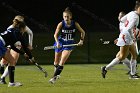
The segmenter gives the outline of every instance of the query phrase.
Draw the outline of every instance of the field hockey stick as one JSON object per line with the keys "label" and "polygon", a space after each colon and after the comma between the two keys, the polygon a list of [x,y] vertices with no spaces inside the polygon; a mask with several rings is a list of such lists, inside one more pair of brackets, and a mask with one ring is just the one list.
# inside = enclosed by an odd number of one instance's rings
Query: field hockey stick
{"label": "field hockey stick", "polygon": [[111,41],[109,41],[103,40],[101,37],[100,42],[105,45],[110,44]]}
{"label": "field hockey stick", "polygon": [[43,72],[45,75],[46,78],[48,75],[47,71],[43,68],[36,62],[29,59],[30,62],[35,64],[35,66],[37,66],[41,72]]}
{"label": "field hockey stick", "polygon": [[137,55],[139,55],[138,45],[137,44],[137,40],[135,43],[136,51]]}
{"label": "field hockey stick", "polygon": [[[44,50],[55,49],[57,49],[57,46],[48,46],[44,47]],[[63,47],[67,47],[78,46],[78,44],[70,44],[68,45],[63,45],[59,48]]]}
{"label": "field hockey stick", "polygon": [[41,71],[45,74],[45,77],[49,76],[48,75],[48,73],[44,70],[46,69],[44,69],[39,65],[37,64],[39,63],[34,62],[34,63],[39,69]]}

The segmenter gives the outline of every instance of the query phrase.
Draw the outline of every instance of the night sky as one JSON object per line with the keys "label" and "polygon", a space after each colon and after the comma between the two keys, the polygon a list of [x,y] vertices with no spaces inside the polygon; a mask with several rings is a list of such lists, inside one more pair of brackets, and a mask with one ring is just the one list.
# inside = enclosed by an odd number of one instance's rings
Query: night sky
{"label": "night sky", "polygon": [[126,13],[132,10],[133,10],[135,4],[135,0],[1,0],[0,9],[1,12],[0,17],[1,22],[0,23],[0,29],[3,29],[10,24],[13,17],[18,14],[24,14],[25,17],[26,15],[26,22],[31,25],[35,27],[40,26],[43,28],[45,26],[50,29],[56,26],[62,19],[62,13],[67,6],[69,6],[73,14],[73,19],[79,22],[83,27],[84,24],[85,28],[89,28],[95,26],[96,24],[96,27],[95,28],[101,25],[102,25],[103,28],[106,27],[106,24],[110,24],[114,26],[117,26],[118,24],[117,16],[120,11],[125,11]]}

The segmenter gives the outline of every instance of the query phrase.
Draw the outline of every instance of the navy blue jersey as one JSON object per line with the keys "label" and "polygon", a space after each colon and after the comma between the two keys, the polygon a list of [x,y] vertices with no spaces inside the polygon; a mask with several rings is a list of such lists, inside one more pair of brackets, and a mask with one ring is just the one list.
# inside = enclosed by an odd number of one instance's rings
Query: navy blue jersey
{"label": "navy blue jersey", "polygon": [[76,30],[75,25],[75,21],[73,21],[72,19],[71,24],[72,25],[68,26],[67,25],[63,19],[62,24],[61,35],[60,36],[62,39],[67,41],[70,40],[74,40]]}
{"label": "navy blue jersey", "polygon": [[[63,19],[62,24],[62,28],[60,34],[60,36],[58,40],[59,40],[60,45],[63,45],[74,44],[74,39],[76,32],[75,23],[76,22],[72,20],[70,26],[67,26],[67,25]],[[64,50],[72,50],[75,48],[73,47],[61,47],[63,48],[55,49],[55,52],[62,52]],[[56,45],[56,41],[54,45],[55,47]]]}
{"label": "navy blue jersey", "polygon": [[31,53],[27,47],[28,47],[28,42],[27,44],[26,39],[27,38],[23,37],[23,35],[18,28],[12,28],[8,29],[8,30],[3,32],[2,34],[1,32],[1,37],[3,38],[5,42],[5,46],[6,46],[10,45],[12,49],[14,49],[16,52],[21,53],[19,50],[17,50],[14,44],[18,41],[20,41],[22,46],[24,50],[30,58],[32,57]]}

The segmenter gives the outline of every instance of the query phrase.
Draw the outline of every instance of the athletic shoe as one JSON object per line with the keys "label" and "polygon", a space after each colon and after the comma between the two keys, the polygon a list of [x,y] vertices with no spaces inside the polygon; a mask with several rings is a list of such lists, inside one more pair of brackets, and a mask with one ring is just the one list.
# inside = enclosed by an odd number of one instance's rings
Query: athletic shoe
{"label": "athletic shoe", "polygon": [[18,87],[23,85],[19,82],[11,83],[9,81],[8,87]]}
{"label": "athletic shoe", "polygon": [[60,79],[60,75],[58,75],[54,77],[49,80],[49,83],[54,84],[58,78],[59,79]]}
{"label": "athletic shoe", "polygon": [[60,79],[60,75],[57,75],[57,79]]}
{"label": "athletic shoe", "polygon": [[140,76],[136,74],[134,75],[130,75],[129,79],[139,79],[140,77]]}
{"label": "athletic shoe", "polygon": [[2,80],[0,77],[0,84],[7,84],[4,77]]}
{"label": "athletic shoe", "polygon": [[105,78],[107,71],[106,69],[105,71],[106,66],[102,66],[104,67],[101,67],[102,73],[101,73],[103,78]]}

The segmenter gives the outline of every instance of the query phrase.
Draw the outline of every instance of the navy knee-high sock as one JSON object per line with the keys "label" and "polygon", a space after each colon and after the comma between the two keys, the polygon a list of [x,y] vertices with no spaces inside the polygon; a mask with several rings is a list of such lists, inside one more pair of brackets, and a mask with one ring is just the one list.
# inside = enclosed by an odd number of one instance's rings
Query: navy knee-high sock
{"label": "navy knee-high sock", "polygon": [[10,83],[14,83],[14,78],[15,66],[10,66],[8,67],[9,75],[9,81]]}
{"label": "navy knee-high sock", "polygon": [[0,66],[0,74],[3,74],[4,72],[4,67]]}
{"label": "navy knee-high sock", "polygon": [[62,73],[63,68],[64,67],[59,65],[56,69],[56,71],[54,73],[54,77],[58,75],[60,75],[61,71]]}

